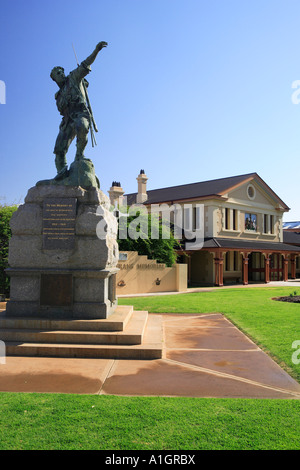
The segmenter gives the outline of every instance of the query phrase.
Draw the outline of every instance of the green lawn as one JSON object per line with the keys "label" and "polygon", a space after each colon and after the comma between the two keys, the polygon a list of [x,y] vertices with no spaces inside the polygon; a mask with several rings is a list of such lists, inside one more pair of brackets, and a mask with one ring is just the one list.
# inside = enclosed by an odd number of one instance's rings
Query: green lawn
{"label": "green lawn", "polygon": [[2,393],[1,398],[0,433],[0,449],[71,450],[75,449],[90,450],[138,450],[169,450],[254,449],[299,449],[299,424],[300,402],[295,400],[269,400],[217,399],[142,397],[89,396],[37,394],[18,394]]}
{"label": "green lawn", "polygon": [[[213,450],[300,449],[300,400],[175,398],[159,397],[120,397],[114,396],[11,393],[0,393],[0,449],[47,449],[152,450]],[[195,313],[220,312],[231,320],[274,357],[300,381],[300,366],[292,363],[292,342],[300,339],[300,305],[273,301],[272,297],[290,294],[290,288],[267,288],[227,289],[208,292],[151,297],[120,299],[119,304],[131,304],[137,309],[146,309],[150,312],[168,312]]]}

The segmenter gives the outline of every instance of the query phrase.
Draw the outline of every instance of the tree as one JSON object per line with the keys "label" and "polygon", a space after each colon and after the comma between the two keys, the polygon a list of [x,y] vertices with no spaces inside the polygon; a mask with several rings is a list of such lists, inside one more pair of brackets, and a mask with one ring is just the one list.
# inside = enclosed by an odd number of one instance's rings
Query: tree
{"label": "tree", "polygon": [[[167,224],[160,218],[157,227],[156,239],[150,236],[153,231],[153,226],[151,232],[151,226],[153,222],[152,215],[144,212],[138,212],[135,216],[128,214],[119,218],[119,222],[118,243],[120,251],[136,251],[140,255],[146,255],[150,259],[155,259],[157,262],[165,264],[170,267],[176,262],[177,257],[176,250],[177,242]],[[124,239],[124,234],[128,235]]]}
{"label": "tree", "polygon": [[12,214],[16,211],[18,207],[16,204],[12,206],[0,206],[0,293],[5,294],[7,297],[9,294],[9,279],[4,270],[8,267],[8,256],[9,240],[11,236],[11,230],[9,225]]}

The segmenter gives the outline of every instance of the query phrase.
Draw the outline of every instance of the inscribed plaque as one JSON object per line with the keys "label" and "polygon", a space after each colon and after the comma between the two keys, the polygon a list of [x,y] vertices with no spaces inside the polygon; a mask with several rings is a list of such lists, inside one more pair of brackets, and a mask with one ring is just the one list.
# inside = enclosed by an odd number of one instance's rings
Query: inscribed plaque
{"label": "inscribed plaque", "polygon": [[48,198],[44,200],[43,213],[43,249],[50,250],[60,249],[69,250],[74,248],[75,244],[75,231],[76,209],[76,198]]}
{"label": "inscribed plaque", "polygon": [[41,274],[40,295],[40,306],[61,307],[65,307],[72,306],[73,300],[73,279],[71,274]]}

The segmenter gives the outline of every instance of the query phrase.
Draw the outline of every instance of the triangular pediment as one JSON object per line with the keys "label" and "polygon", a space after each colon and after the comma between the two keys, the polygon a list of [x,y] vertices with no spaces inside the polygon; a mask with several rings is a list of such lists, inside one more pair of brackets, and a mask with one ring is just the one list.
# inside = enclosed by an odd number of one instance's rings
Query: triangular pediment
{"label": "triangular pediment", "polygon": [[288,207],[270,187],[257,175],[244,181],[233,187],[228,189],[226,193],[222,193],[224,197],[228,198],[229,201],[234,202],[240,203],[244,205],[254,206],[259,207],[265,207],[271,209],[275,209],[284,211],[288,211],[290,209]]}

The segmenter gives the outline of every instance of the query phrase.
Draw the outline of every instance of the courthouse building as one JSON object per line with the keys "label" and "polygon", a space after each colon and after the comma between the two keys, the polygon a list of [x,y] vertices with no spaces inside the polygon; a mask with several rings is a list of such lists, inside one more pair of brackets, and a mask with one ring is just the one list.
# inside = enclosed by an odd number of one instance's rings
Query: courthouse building
{"label": "courthouse building", "polygon": [[290,209],[258,174],[254,173],[152,190],[148,190],[146,173],[142,169],[137,178],[138,188],[137,193],[125,194],[120,183],[114,182],[109,192],[111,203],[126,201],[126,205],[142,204],[148,207],[159,204],[189,206],[192,218],[192,225],[195,229],[199,221],[197,217],[197,209],[201,205],[204,211],[202,220],[204,241],[200,249],[186,249],[187,245],[182,241],[178,251],[178,263],[188,263],[188,286],[207,286],[212,285],[221,286],[225,284],[257,282],[286,281],[289,277],[294,279],[300,275],[299,257],[300,253],[300,245],[290,243],[284,238],[283,215]]}

